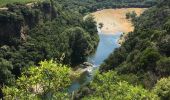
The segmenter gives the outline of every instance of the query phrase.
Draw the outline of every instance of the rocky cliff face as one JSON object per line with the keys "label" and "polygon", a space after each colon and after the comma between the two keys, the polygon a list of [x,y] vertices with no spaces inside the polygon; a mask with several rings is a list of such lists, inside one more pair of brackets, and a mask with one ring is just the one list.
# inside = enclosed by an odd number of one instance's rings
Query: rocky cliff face
{"label": "rocky cliff face", "polygon": [[15,15],[17,14],[11,13],[8,11],[4,11],[6,12],[1,12],[0,15],[0,38],[4,38],[16,36],[18,37],[19,36],[21,27],[23,23],[23,20],[18,17],[20,16]]}
{"label": "rocky cliff face", "polygon": [[26,41],[26,37],[29,30],[33,28],[40,23],[51,20],[57,17],[58,14],[56,9],[55,8],[52,4],[53,3],[48,2],[44,2],[42,3],[33,3],[25,5],[20,4],[16,4],[8,5],[7,6],[8,9],[0,11],[0,39],[4,41],[4,42],[9,40],[8,39],[16,37],[17,38],[19,38],[25,41]]}

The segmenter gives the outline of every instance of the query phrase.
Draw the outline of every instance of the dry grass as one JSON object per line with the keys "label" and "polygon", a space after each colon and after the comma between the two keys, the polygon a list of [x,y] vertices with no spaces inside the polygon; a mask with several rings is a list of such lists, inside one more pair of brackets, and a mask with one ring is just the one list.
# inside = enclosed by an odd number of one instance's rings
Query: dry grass
{"label": "dry grass", "polygon": [[123,8],[119,9],[106,9],[92,13],[92,14],[95,18],[96,21],[99,25],[99,23],[103,23],[104,25],[102,29],[100,30],[103,32],[107,34],[113,34],[117,32],[124,32],[126,33],[134,30],[134,28],[131,22],[131,21],[126,19],[126,13],[134,11],[136,12],[138,16],[142,13],[143,13],[143,11],[147,9],[144,8]]}

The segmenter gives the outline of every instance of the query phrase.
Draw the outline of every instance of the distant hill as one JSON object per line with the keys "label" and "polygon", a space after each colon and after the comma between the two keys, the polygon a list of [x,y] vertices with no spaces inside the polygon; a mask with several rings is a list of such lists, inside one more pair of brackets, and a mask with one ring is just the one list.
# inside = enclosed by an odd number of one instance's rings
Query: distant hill
{"label": "distant hill", "polygon": [[156,4],[157,4],[157,0],[54,0],[56,1],[63,4],[64,8],[66,9],[70,9],[76,11],[78,11],[82,13],[86,13],[95,11],[100,9],[109,8],[127,8],[131,7],[142,8],[150,7]]}
{"label": "distant hill", "polygon": [[24,3],[22,4],[27,3],[33,2],[41,1],[43,0],[0,0],[0,7],[7,5],[6,4],[19,3]]}

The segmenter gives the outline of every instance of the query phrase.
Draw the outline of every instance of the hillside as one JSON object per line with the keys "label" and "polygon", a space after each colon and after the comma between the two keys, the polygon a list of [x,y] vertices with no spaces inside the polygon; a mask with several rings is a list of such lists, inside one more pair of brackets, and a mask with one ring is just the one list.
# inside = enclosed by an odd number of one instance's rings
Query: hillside
{"label": "hillside", "polygon": [[153,7],[148,10],[145,11],[140,17],[136,18],[134,24],[135,28],[134,32],[129,33],[129,34],[126,40],[122,45],[120,48],[116,49],[104,63],[101,67],[101,71],[116,70],[119,74],[123,74],[128,75],[130,74],[135,75],[138,81],[133,84],[139,83],[143,84],[145,87],[152,88],[156,82],[158,80],[162,77],[165,77],[170,75],[169,65],[170,61],[170,37],[169,33],[170,17],[170,2],[165,0],[156,6]]}
{"label": "hillside", "polygon": [[91,12],[98,11],[96,10],[103,9],[118,8],[145,8],[150,7],[156,4],[157,4],[158,1],[156,0],[55,0],[58,1],[60,3],[62,3],[65,8],[66,9],[70,9],[74,11],[77,11],[84,14]]}
{"label": "hillside", "polygon": [[[13,3],[22,3],[22,4],[25,4],[25,3],[37,2],[41,0],[2,0],[0,1],[0,7],[2,7],[5,6],[6,4],[13,4]],[[41,1],[42,1],[42,0]]]}
{"label": "hillside", "polygon": [[[0,98],[7,100],[86,100],[170,100],[170,38],[170,0],[89,0],[47,0],[42,2],[38,2],[30,6],[26,6],[26,1],[22,3],[12,3],[5,6],[8,9],[0,11]],[[134,26],[134,31],[129,33],[120,47],[115,50],[104,62],[100,67],[100,69],[87,62],[87,57],[95,52],[99,42],[99,36],[97,33],[96,23],[93,16],[89,16],[84,19],[85,14],[105,8],[122,8],[122,7],[127,9],[130,7],[140,8],[149,7],[145,12],[138,17],[129,15]],[[70,91],[70,87],[76,85],[80,85],[78,89]],[[80,81],[83,80],[82,85],[75,82]],[[81,69],[85,68],[81,74]],[[76,68],[80,68],[80,70],[76,70]]]}
{"label": "hillside", "polygon": [[8,4],[8,10],[0,11],[0,65],[1,63],[0,72],[0,85],[5,84],[11,85],[19,75],[20,76],[21,72],[29,67],[29,66],[38,65],[39,62],[46,59],[47,60],[54,59],[55,61],[73,66],[82,62],[85,61],[86,57],[87,56],[94,52],[99,40],[98,37],[95,22],[92,17],[90,17],[83,21],[83,16],[79,13],[74,12],[62,9],[62,5],[55,3],[57,2],[44,1],[46,2],[37,3],[30,7],[23,4]]}
{"label": "hillside", "polygon": [[100,71],[95,76],[92,82],[85,87],[78,91],[77,95],[75,97],[76,99],[91,100],[134,100],[132,99],[139,100],[170,100],[170,42],[170,33],[169,35],[170,29],[170,1],[164,0],[159,2],[159,4],[147,10],[139,17],[132,19],[134,23],[135,28],[133,32],[128,33],[128,36],[123,44],[112,53],[105,61],[100,67]]}

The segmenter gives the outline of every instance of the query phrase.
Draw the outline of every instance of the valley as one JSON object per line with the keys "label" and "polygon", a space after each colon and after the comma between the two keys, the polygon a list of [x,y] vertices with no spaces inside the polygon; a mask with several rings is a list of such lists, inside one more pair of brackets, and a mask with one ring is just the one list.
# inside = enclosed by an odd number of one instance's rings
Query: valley
{"label": "valley", "polygon": [[88,0],[24,0],[1,0],[0,3],[0,82],[0,99],[7,100],[169,100],[170,98],[170,46],[170,2],[167,0]]}

